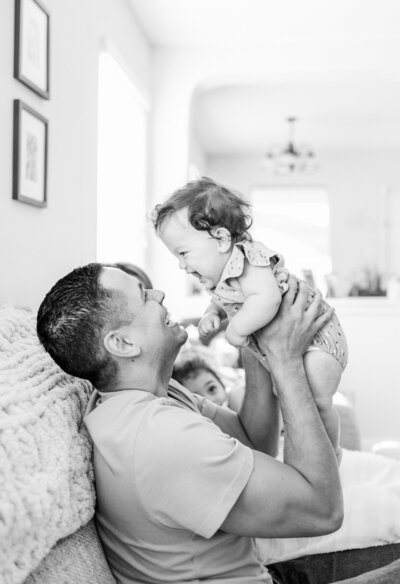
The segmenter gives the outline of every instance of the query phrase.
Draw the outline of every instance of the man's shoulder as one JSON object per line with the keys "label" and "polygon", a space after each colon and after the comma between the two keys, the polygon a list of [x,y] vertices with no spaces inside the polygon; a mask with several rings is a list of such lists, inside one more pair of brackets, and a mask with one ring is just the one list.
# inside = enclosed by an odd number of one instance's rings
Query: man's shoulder
{"label": "man's shoulder", "polygon": [[93,439],[104,441],[118,434],[120,436],[128,429],[129,434],[132,438],[140,430],[141,424],[145,422],[144,430],[151,427],[154,421],[159,430],[169,428],[169,433],[175,427],[184,426],[188,414],[202,417],[197,398],[185,388],[172,379],[168,386],[168,394],[163,397],[158,397],[146,391],[136,389],[105,393],[95,392],[91,398],[85,416],[85,423]]}
{"label": "man's shoulder", "polygon": [[194,394],[187,389],[181,384],[172,378],[171,378],[169,382],[168,389],[168,396],[174,400],[179,404],[193,411],[200,413],[199,406],[199,401],[198,396]]}

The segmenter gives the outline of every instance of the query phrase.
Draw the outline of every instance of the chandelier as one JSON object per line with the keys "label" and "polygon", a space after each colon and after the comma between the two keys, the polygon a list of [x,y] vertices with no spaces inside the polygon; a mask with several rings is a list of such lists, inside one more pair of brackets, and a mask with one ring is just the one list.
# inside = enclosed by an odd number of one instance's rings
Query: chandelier
{"label": "chandelier", "polygon": [[267,170],[279,175],[288,175],[298,173],[306,173],[315,171],[318,167],[315,155],[312,149],[305,145],[299,146],[295,146],[294,141],[294,125],[297,121],[297,117],[288,117],[287,121],[289,125],[289,139],[286,146],[271,146],[264,155],[263,162],[263,167]]}

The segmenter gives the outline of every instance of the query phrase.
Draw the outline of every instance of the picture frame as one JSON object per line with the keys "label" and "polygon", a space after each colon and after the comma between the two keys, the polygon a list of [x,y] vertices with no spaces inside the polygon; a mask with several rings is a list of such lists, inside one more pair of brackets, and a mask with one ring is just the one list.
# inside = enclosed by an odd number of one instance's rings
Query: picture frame
{"label": "picture frame", "polygon": [[20,100],[14,100],[14,124],[13,147],[13,199],[39,207],[47,207],[47,163],[48,141],[48,120],[29,106]]}
{"label": "picture frame", "polygon": [[38,0],[15,0],[14,77],[46,100],[50,98],[49,67],[49,59],[50,18],[48,12]]}

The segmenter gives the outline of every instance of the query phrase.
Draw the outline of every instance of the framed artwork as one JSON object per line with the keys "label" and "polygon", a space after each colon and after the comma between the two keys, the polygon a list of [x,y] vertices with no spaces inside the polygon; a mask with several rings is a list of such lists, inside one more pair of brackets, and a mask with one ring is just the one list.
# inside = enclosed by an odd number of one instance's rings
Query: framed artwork
{"label": "framed artwork", "polygon": [[49,99],[49,14],[37,0],[15,0],[15,38],[14,61],[14,77],[23,83],[43,98]]}
{"label": "framed artwork", "polygon": [[14,126],[13,149],[13,199],[40,207],[45,207],[47,203],[47,177],[48,121],[20,100],[14,100]]}

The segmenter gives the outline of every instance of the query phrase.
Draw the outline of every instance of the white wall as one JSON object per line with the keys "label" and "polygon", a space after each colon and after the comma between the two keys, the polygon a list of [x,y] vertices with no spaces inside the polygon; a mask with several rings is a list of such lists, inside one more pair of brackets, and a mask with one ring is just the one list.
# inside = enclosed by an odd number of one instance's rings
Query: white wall
{"label": "white wall", "polygon": [[[242,156],[235,155],[213,156],[208,158],[206,173],[223,183],[230,184],[248,195],[253,186],[268,185],[316,185],[326,187],[328,191],[331,211],[331,248],[334,271],[346,279],[352,278],[355,272],[363,266],[376,266],[379,271],[384,271],[383,248],[383,230],[382,217],[383,195],[386,185],[400,185],[400,151],[385,151],[369,149],[361,151],[319,152],[321,168],[317,173],[293,178],[270,176],[262,168],[259,156],[246,155]],[[273,248],[275,242],[265,242]]]}
{"label": "white wall", "polygon": [[[14,26],[14,0],[3,0],[0,4],[0,35],[1,41],[0,62],[0,157],[2,161],[0,168],[0,303],[9,301],[36,307],[43,295],[57,279],[76,266],[96,259],[97,100],[98,56],[102,39],[106,37],[111,41],[140,85],[149,93],[151,86],[151,53],[146,39],[138,26],[126,0],[43,0],[50,13],[50,101],[43,100],[19,82],[13,78]],[[12,200],[12,111],[14,98],[21,99],[49,119],[48,198],[48,208],[40,209]]]}
{"label": "white wall", "polygon": [[392,301],[382,298],[342,298],[331,301],[340,319],[349,344],[349,361],[341,382],[341,390],[349,396],[354,405],[361,432],[363,447],[367,450],[375,443],[387,440],[395,440],[400,442],[400,426],[399,422],[400,400],[400,370],[398,344],[398,333],[400,326],[400,302]]}

